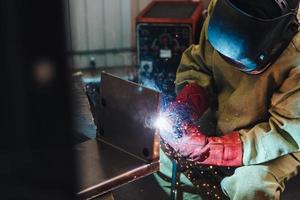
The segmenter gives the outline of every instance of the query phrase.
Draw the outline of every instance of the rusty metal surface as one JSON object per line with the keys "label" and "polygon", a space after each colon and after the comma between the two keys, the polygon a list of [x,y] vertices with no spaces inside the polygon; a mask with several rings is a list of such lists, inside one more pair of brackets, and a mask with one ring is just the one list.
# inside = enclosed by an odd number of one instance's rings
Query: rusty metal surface
{"label": "rusty metal surface", "polygon": [[100,131],[99,138],[130,153],[150,162],[158,160],[159,155],[159,138],[154,129],[153,123],[159,112],[160,96],[159,92],[139,86],[141,85],[126,81],[106,73],[102,73],[101,76],[100,99],[101,100],[99,120],[100,127],[99,128]]}
{"label": "rusty metal surface", "polygon": [[77,178],[79,185],[78,184],[77,194],[79,199],[90,199],[108,192],[122,185],[141,178],[159,170],[159,162],[147,163],[141,160],[115,148],[100,141],[94,140],[91,140],[77,145],[75,149],[77,157]]}

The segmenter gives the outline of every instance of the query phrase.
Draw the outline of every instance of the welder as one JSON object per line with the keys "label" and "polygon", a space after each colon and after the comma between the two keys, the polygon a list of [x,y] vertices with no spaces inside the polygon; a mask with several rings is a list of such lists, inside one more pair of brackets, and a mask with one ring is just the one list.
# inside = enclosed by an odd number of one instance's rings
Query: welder
{"label": "welder", "polygon": [[[284,182],[297,174],[297,169],[300,165],[300,111],[300,42],[299,23],[297,17],[299,0],[212,0],[208,8],[208,15],[204,23],[200,38],[199,45],[192,45],[185,51],[178,69],[175,83],[178,91],[178,96],[165,112],[173,124],[173,130],[161,135],[163,140],[184,158],[199,165],[237,167],[232,175],[224,178],[221,183],[221,187],[224,193],[228,198],[236,200],[255,199],[278,199],[285,186]],[[195,122],[201,118],[208,109],[215,111],[216,125],[216,133],[205,132]]]}

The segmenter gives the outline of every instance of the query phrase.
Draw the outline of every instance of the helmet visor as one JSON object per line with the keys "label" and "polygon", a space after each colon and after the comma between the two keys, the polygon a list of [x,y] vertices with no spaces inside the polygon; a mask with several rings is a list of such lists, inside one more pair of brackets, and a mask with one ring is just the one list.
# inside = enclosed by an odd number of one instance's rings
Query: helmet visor
{"label": "helmet visor", "polygon": [[282,38],[282,34],[290,30],[291,24],[295,22],[295,13],[291,12],[281,16],[271,19],[264,19],[252,16],[234,6],[229,0],[218,0],[210,17],[207,33],[209,42],[221,55],[234,62],[236,67],[245,72],[250,72],[260,71],[264,69],[273,62],[275,57],[280,55],[285,47],[283,44],[284,39]]}

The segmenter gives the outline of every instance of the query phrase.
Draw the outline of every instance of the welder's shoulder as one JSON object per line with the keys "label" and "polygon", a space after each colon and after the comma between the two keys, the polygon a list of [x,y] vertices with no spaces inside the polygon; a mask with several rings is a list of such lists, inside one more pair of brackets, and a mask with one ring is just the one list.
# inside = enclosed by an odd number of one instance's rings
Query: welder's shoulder
{"label": "welder's shoulder", "polygon": [[275,63],[276,66],[276,62],[277,63],[281,70],[290,70],[292,66],[292,68],[300,66],[300,31],[293,39],[285,50],[280,56]]}
{"label": "welder's shoulder", "polygon": [[296,35],[290,43],[288,47],[286,49],[281,55],[279,59],[280,60],[284,62],[287,66],[292,66],[299,65],[300,57],[300,32],[296,34]]}

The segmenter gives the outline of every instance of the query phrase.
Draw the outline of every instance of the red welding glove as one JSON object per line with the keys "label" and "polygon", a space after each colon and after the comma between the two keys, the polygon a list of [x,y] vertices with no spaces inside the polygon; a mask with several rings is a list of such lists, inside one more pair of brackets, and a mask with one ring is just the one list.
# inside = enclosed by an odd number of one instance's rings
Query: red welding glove
{"label": "red welding glove", "polygon": [[200,118],[207,109],[209,105],[208,96],[204,88],[201,87],[194,83],[190,83],[183,88],[176,98],[176,101],[172,102],[169,106],[164,113],[165,117],[169,119],[171,124],[172,124],[173,128],[172,132],[178,137],[182,137],[182,128],[188,124]]}
{"label": "red welding glove", "polygon": [[190,124],[185,129],[186,132],[182,138],[167,141],[170,146],[182,156],[187,157],[188,160],[204,165],[225,166],[242,166],[242,143],[238,132],[233,132],[220,137],[208,137],[206,136],[198,130],[197,126]]}

